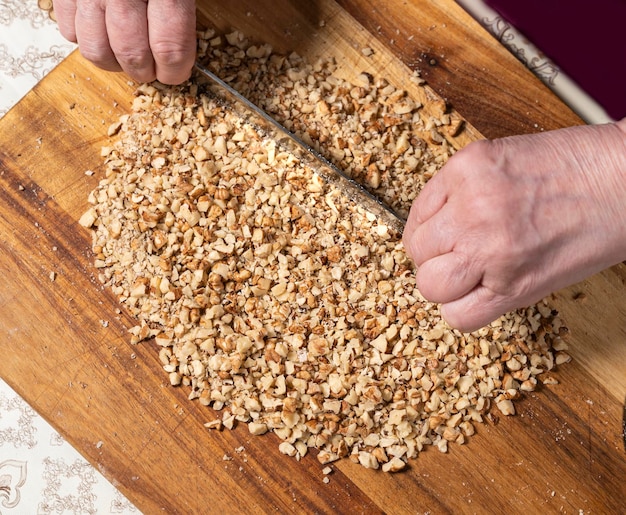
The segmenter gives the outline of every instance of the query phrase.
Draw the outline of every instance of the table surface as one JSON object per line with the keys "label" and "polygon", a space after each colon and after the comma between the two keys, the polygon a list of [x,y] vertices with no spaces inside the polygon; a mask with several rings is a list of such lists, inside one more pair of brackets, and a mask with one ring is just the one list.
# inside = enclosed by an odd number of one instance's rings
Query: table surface
{"label": "table surface", "polygon": [[[445,18],[437,18],[441,26],[416,31],[406,25],[405,18],[393,16],[378,10],[375,2],[339,1],[341,7],[358,19],[390,54],[399,57],[403,62],[420,69],[434,90],[441,94],[483,135],[491,137],[556,128],[581,122],[577,116],[563,105],[553,94],[519,64],[511,68],[511,56],[468,17],[446,4]],[[93,463],[101,466],[107,451],[101,441],[84,441],[68,421],[60,420],[59,415],[77,414],[70,402],[83,400],[89,408],[89,396],[76,397],[74,391],[61,393],[68,404],[53,392],[49,400],[42,395],[51,393],[43,387],[29,385],[25,381],[34,377],[25,371],[23,363],[14,360],[0,367],[0,374],[55,426]],[[49,83],[47,79],[7,117],[2,126],[17,129],[20,136],[26,137],[33,134],[33,127],[19,120],[50,100],[49,84],[56,80],[67,83],[68,70],[72,70],[78,80],[91,81],[102,108],[97,115],[107,120],[117,115],[126,105],[123,95],[117,99],[119,110],[102,109],[103,105],[110,106],[113,96],[129,92],[118,76],[112,83],[106,76],[86,67],[75,54],[55,72]],[[572,378],[572,384],[562,386],[564,394],[589,393],[583,398],[569,400],[570,408],[579,413],[587,406],[589,417],[599,414],[588,406],[597,405],[601,411],[610,406],[609,412],[588,427],[597,432],[599,423],[608,425],[609,438],[615,439],[615,425],[619,426],[619,408],[625,389],[613,393],[616,399],[607,405],[603,400],[604,391],[588,392],[579,382],[580,378],[597,381],[609,373],[609,382],[613,382],[612,373],[624,372],[623,361],[607,365],[605,358],[597,355],[598,344],[576,348],[578,360],[590,366],[587,370],[581,370],[579,365],[572,364],[573,376],[563,375],[563,383]],[[527,430],[531,428],[544,434],[559,434],[571,421],[549,421],[550,413],[560,413],[558,403],[562,402],[561,395],[553,396],[546,391],[547,399],[541,399],[542,392],[526,404],[527,420],[513,422],[502,430],[506,437],[518,430]],[[388,492],[378,492],[375,501],[361,493],[358,480],[368,484],[368,478],[359,471],[353,471],[348,464],[333,481],[349,480],[353,483],[342,492],[331,488],[332,496],[352,495],[372,508],[394,491],[394,486],[386,477],[383,482],[388,487]],[[68,223],[79,216],[81,205],[72,204],[74,197],[65,197],[59,184],[49,178],[45,179],[34,169],[28,173],[37,178],[37,184],[42,186],[41,194],[49,194],[62,208],[59,212]],[[591,302],[608,290],[617,296],[624,277],[619,269],[608,272],[589,284],[581,284]],[[141,507],[155,507],[157,501],[146,499],[144,494],[137,492],[137,479],[129,470],[127,475],[110,472],[101,468],[110,480],[121,481],[123,491]],[[175,392],[166,398],[185,409],[184,415],[179,418],[174,413],[167,422],[172,428],[191,418],[198,418],[190,424],[197,426],[207,416],[195,408],[186,406],[184,395]],[[113,338],[115,350],[126,351],[123,326],[125,321],[113,322],[113,328],[93,330],[100,338]],[[157,389],[161,387],[158,366],[147,350],[137,356],[144,368],[156,377],[143,377]],[[85,125],[88,110],[83,109],[83,118],[75,113],[63,121],[59,117],[59,126],[66,124],[69,133]],[[18,299],[17,306],[2,309],[0,316],[4,322],[19,314],[19,309],[32,309],[28,302]],[[529,88],[513,101],[503,92],[507,83],[518,84],[520,80]],[[241,433],[223,437],[222,448],[229,452],[240,447]],[[1,162],[14,161],[32,168],[35,163],[26,156],[4,155]],[[444,27],[446,34],[463,34],[464,45],[454,47],[454,38],[444,38],[439,31]],[[228,12],[217,15],[207,9],[204,16],[218,19],[227,19],[234,14]],[[34,211],[30,214],[37,223],[44,223],[49,214]],[[559,300],[564,301],[565,315],[574,308],[565,291]],[[479,60],[489,59],[490,67],[477,69],[475,51],[481,56]],[[299,464],[320,479],[315,462]],[[105,296],[103,301],[110,314],[115,312],[115,301]],[[503,441],[494,435],[495,429],[486,429],[484,437],[493,437],[497,446]],[[247,451],[252,457],[258,443],[245,440]],[[479,76],[483,82],[468,95],[468,86]],[[82,255],[78,263],[87,275],[88,256]],[[617,327],[617,336],[609,338],[609,351],[623,334]],[[473,443],[458,458],[471,460]],[[34,159],[48,158],[51,149],[46,146]],[[402,2],[390,2],[389,12],[398,13]],[[19,282],[25,279],[17,274],[17,282],[42,289],[41,279],[33,284]],[[71,368],[63,377],[77,378],[77,369]],[[102,141],[90,141],[84,148],[95,149]],[[435,456],[426,459],[433,462],[433,474],[439,470]],[[31,141],[19,145],[26,152],[34,146]],[[122,359],[124,366],[133,366],[133,361],[126,355]],[[617,309],[617,319],[623,321],[622,303]],[[102,312],[89,314],[92,320],[98,322]],[[68,334],[55,326],[53,333],[58,336]],[[75,142],[80,135],[68,134],[68,142]],[[98,354],[105,361],[111,359],[111,354]],[[69,354],[76,364],[90,365],[76,360],[77,356]],[[287,468],[297,473],[298,469],[288,462]],[[97,131],[99,122],[91,125],[90,131]],[[83,156],[76,162],[82,166],[87,158]],[[78,190],[87,190],[89,185],[85,182]],[[39,335],[34,329],[29,329],[28,335]],[[3,302],[17,299],[4,295]],[[38,126],[46,134],[50,134],[44,126]],[[68,114],[61,108],[58,116]],[[60,359],[59,355],[48,355],[56,360]],[[85,409],[86,415],[93,417],[89,409]],[[36,263],[27,267],[31,273]],[[66,303],[75,300],[65,296]],[[387,31],[389,27],[395,27],[393,33]],[[42,207],[47,201],[39,199]],[[53,231],[55,237],[64,236]],[[398,37],[410,34],[415,37]],[[539,405],[531,404],[539,399]],[[24,342],[12,340],[19,345]],[[569,452],[567,446],[561,451]],[[624,384],[617,381],[619,388]]]}

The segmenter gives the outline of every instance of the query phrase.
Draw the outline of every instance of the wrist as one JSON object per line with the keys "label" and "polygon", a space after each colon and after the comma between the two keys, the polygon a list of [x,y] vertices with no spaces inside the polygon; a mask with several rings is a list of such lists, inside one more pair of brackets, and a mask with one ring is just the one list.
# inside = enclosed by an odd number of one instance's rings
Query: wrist
{"label": "wrist", "polygon": [[588,168],[590,181],[589,187],[591,195],[595,196],[599,206],[604,212],[604,231],[607,236],[613,235],[613,253],[606,257],[611,259],[611,265],[626,259],[626,118],[619,121],[607,124],[589,127],[592,133],[588,142],[590,146],[587,150],[587,155],[582,157],[581,163]]}

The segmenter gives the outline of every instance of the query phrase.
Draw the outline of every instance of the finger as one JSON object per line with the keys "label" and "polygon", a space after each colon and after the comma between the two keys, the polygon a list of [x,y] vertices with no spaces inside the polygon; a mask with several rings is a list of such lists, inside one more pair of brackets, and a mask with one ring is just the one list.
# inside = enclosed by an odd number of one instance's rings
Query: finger
{"label": "finger", "polygon": [[420,193],[413,202],[406,225],[405,232],[411,232],[433,216],[446,204],[448,194],[442,170],[436,175],[425,185]]}
{"label": "finger", "polygon": [[446,254],[452,251],[459,235],[459,221],[455,216],[455,207],[451,204],[445,204],[436,214],[424,222],[418,225],[410,234],[405,230],[403,237],[403,243],[406,250],[418,267],[427,261],[441,255]]}
{"label": "finger", "polygon": [[107,5],[106,14],[106,25],[111,48],[122,70],[136,80],[142,82],[150,82],[156,78],[155,65],[150,47],[146,0],[110,0]]}
{"label": "finger", "polygon": [[443,169],[436,175],[425,185],[420,193],[413,202],[403,233],[403,243],[409,255],[417,265],[434,256],[433,251],[423,247],[424,243],[429,244],[430,235],[437,233],[430,227],[422,227],[428,222],[445,206],[448,200],[448,192],[446,188],[446,182],[443,175],[444,169]]}
{"label": "finger", "polygon": [[89,0],[78,0],[76,4],[76,16],[75,20],[76,34],[76,38],[82,55],[88,60],[92,62],[101,68],[110,71],[120,71],[120,67],[110,47],[105,20],[105,11],[100,2]]}
{"label": "finger", "polygon": [[432,302],[441,303],[447,303],[462,298],[481,284],[483,273],[481,269],[475,266],[475,262],[459,252],[450,252],[428,260],[419,267],[416,273],[417,286],[424,298]]}
{"label": "finger", "polygon": [[487,325],[509,311],[518,307],[513,303],[511,299],[496,294],[484,286],[479,286],[464,296],[451,302],[446,303],[441,306],[441,312],[442,316],[450,326],[457,329],[462,332],[472,332],[481,328]]}
{"label": "finger", "polygon": [[191,74],[196,52],[196,19],[195,2],[191,0],[150,0],[148,4],[149,35],[150,45],[155,63],[157,79],[165,84],[178,84],[188,79]]}
{"label": "finger", "polygon": [[56,17],[59,30],[62,36],[69,41],[75,43],[77,42],[76,31],[76,0],[53,0],[53,7]]}

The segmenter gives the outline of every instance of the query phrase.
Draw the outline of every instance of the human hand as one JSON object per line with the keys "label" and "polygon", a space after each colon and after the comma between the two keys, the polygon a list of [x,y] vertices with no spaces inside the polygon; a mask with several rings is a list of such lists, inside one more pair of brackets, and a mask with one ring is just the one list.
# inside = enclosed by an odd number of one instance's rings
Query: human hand
{"label": "human hand", "polygon": [[443,168],[426,185],[412,206],[403,237],[405,247],[417,266],[417,285],[425,299],[442,304],[441,314],[451,326],[463,331],[473,331],[489,323],[508,311],[535,303],[554,291],[575,283],[626,258],[626,119],[614,124],[576,127],[538,134],[475,142],[455,154]]}
{"label": "human hand", "polygon": [[196,16],[194,0],[54,0],[54,9],[61,34],[70,41],[78,43],[82,56],[107,71],[123,71],[139,82],[149,82],[157,79],[166,84],[178,84],[189,78],[195,58],[196,44]]}

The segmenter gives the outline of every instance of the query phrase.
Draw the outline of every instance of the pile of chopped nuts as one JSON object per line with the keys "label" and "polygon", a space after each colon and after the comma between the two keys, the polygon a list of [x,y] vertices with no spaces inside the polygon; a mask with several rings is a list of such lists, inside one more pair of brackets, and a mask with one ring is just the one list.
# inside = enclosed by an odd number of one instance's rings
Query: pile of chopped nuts
{"label": "pile of chopped nuts", "polygon": [[[134,343],[153,338],[172,385],[185,385],[191,398],[222,413],[213,427],[231,427],[244,422],[254,436],[273,431],[280,439],[280,452],[300,459],[312,447],[323,465],[346,456],[366,467],[398,472],[427,445],[446,452],[449,442],[464,444],[495,407],[504,415],[515,414],[513,401],[536,387],[544,373],[568,359],[561,336],[567,331],[556,313],[545,303],[509,314],[475,333],[463,334],[446,326],[436,305],[423,299],[415,286],[413,266],[397,233],[325,182],[196,81],[181,86],[143,85],[137,89],[132,111],[108,130],[116,142],[102,150],[107,175],[89,197],[90,206],[80,223],[93,229],[93,249],[100,278],[139,322],[131,331]],[[310,65],[297,55],[277,56],[267,45],[253,46],[238,32],[223,37],[205,32],[199,46],[208,66],[400,211],[407,212],[412,199],[453,152],[444,138],[432,135],[449,120],[421,120],[420,105],[387,82],[364,73],[355,85],[334,77],[331,60]]]}

